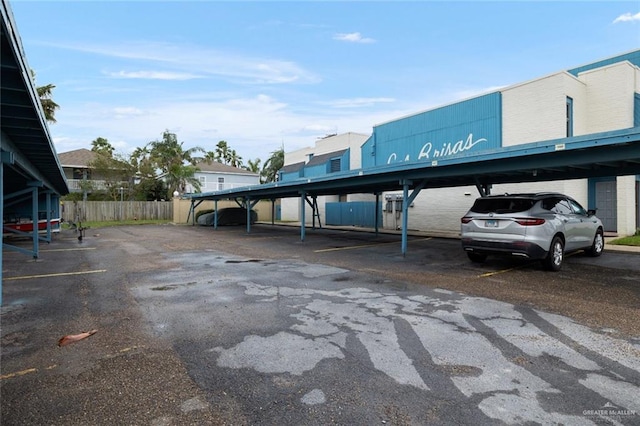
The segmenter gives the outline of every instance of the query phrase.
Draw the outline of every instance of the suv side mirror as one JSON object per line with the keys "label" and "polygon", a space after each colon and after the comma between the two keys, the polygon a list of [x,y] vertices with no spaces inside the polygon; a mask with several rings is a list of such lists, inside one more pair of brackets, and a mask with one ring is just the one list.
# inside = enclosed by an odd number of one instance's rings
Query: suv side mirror
{"label": "suv side mirror", "polygon": [[587,211],[587,215],[590,216],[594,216],[596,213],[596,209],[590,209]]}

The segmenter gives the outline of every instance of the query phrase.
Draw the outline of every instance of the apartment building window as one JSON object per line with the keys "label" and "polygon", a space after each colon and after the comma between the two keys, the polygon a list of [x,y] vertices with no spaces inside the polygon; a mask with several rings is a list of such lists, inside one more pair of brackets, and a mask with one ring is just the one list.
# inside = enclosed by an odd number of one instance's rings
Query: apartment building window
{"label": "apartment building window", "polygon": [[223,177],[218,177],[218,190],[220,190],[224,189],[225,178]]}
{"label": "apartment building window", "polygon": [[341,158],[335,158],[330,160],[330,173],[339,172],[341,169]]}
{"label": "apartment building window", "polygon": [[566,100],[566,137],[572,137],[573,135],[573,100],[571,97],[567,97]]}

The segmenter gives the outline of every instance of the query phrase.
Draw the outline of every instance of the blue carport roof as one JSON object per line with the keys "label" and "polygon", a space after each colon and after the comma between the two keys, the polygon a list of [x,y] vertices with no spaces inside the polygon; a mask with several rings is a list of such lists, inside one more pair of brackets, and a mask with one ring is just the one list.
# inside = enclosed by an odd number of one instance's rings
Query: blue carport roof
{"label": "blue carport roof", "polygon": [[67,183],[56,155],[36,90],[31,79],[31,70],[27,63],[13,17],[7,1],[2,0],[0,4],[1,19],[0,32],[0,57],[1,61],[0,94],[0,119],[3,159],[9,161],[9,156],[13,157],[13,164],[5,164],[2,177],[5,195],[24,188],[30,182],[39,181],[46,188],[62,195],[68,193]]}
{"label": "blue carport roof", "polygon": [[541,181],[546,181],[596,177],[640,174],[640,126],[629,129],[506,147],[476,155],[465,155],[433,162],[407,162],[336,173],[314,178],[302,178],[294,180],[190,195],[192,200],[216,200],[240,198],[249,198],[253,200],[298,197],[303,192],[308,195],[327,195],[357,193],[377,193],[402,189],[405,182],[412,188],[431,188]]}

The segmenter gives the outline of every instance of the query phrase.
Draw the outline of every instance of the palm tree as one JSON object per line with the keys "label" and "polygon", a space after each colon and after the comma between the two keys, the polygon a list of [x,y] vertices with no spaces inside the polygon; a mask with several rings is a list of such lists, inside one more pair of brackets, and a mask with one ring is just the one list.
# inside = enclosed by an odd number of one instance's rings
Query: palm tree
{"label": "palm tree", "polygon": [[278,150],[272,152],[270,157],[264,164],[261,174],[261,178],[264,183],[275,182],[277,178],[278,171],[283,168],[284,162],[284,149],[283,147]]}
{"label": "palm tree", "polygon": [[[52,91],[56,86],[52,84],[49,84],[44,86],[36,87],[36,90],[47,121],[52,123],[56,123],[55,115],[55,111],[60,108],[59,105],[52,100]],[[35,81],[35,72],[31,70],[32,79]]]}
{"label": "palm tree", "polygon": [[249,171],[253,173],[260,173],[260,165],[261,161],[258,157],[254,160],[248,160],[247,164],[244,168]]}
{"label": "palm tree", "polygon": [[154,141],[150,142],[148,152],[151,163],[164,175],[168,188],[167,187],[169,198],[175,190],[184,192],[187,184],[191,184],[196,191],[200,191],[199,181],[194,176],[195,172],[199,170],[196,165],[200,158],[195,156],[196,153],[205,151],[200,147],[195,147],[187,149],[183,149],[183,143],[178,141],[176,134],[166,130],[161,141]]}
{"label": "palm tree", "polygon": [[203,159],[207,164],[211,164],[212,162],[217,161],[217,157],[218,159],[216,152],[212,151],[207,151],[204,156]]}
{"label": "palm tree", "polygon": [[104,154],[109,157],[113,157],[114,150],[115,150],[113,146],[109,143],[107,139],[100,137],[91,142],[92,147],[91,151],[98,153]]}
{"label": "palm tree", "polygon": [[242,157],[237,154],[235,150],[230,150],[229,152],[228,163],[233,167],[241,168],[242,166]]}
{"label": "palm tree", "polygon": [[200,181],[194,175],[199,169],[195,166],[189,164],[183,165],[173,164],[165,176],[165,180],[168,188],[168,192],[172,194],[176,189],[181,193],[186,192],[186,188],[188,184],[192,186],[195,192],[200,192],[201,190]]}
{"label": "palm tree", "polygon": [[228,164],[229,162],[229,149],[228,144],[226,141],[222,140],[217,143],[215,151],[216,155],[216,161],[217,161],[224,164]]}

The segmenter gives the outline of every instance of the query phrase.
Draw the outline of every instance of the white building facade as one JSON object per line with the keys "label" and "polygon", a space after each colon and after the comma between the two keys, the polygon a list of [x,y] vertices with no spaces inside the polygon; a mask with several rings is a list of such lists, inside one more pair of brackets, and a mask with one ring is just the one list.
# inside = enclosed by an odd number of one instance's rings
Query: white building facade
{"label": "white building facade", "polygon": [[[260,175],[246,170],[234,167],[214,161],[210,163],[202,162],[197,164],[198,171],[194,173],[194,177],[200,181],[200,192],[204,193],[228,189],[232,189],[252,185],[256,185],[260,184]],[[187,193],[193,193],[195,190],[192,185],[187,185],[186,190]]]}
{"label": "white building facade", "polygon": [[[639,50],[508,87],[470,99],[374,126],[373,133],[362,143],[359,151],[343,137],[327,141],[325,150],[355,159],[349,165],[351,170],[404,162],[430,162],[452,157],[499,150],[506,147],[631,128],[640,126],[640,50]],[[559,181],[493,185],[490,193],[556,191],[571,195],[587,208],[596,208],[609,234],[632,235],[640,226],[640,176],[635,176],[605,177]],[[476,186],[422,190],[409,210],[408,229],[455,235],[459,233],[460,219],[479,195]],[[383,224],[384,228],[397,229],[400,222],[398,203],[384,201],[394,199],[401,201],[401,193],[387,193],[382,196]],[[312,159],[304,157],[315,149],[321,152],[325,148],[323,139],[312,149],[285,154],[285,168],[304,170]],[[293,220],[299,218],[299,200],[283,200],[282,219]],[[373,200],[373,194],[342,197],[325,197],[327,201]],[[282,173],[283,180],[295,178],[295,174]]]}

